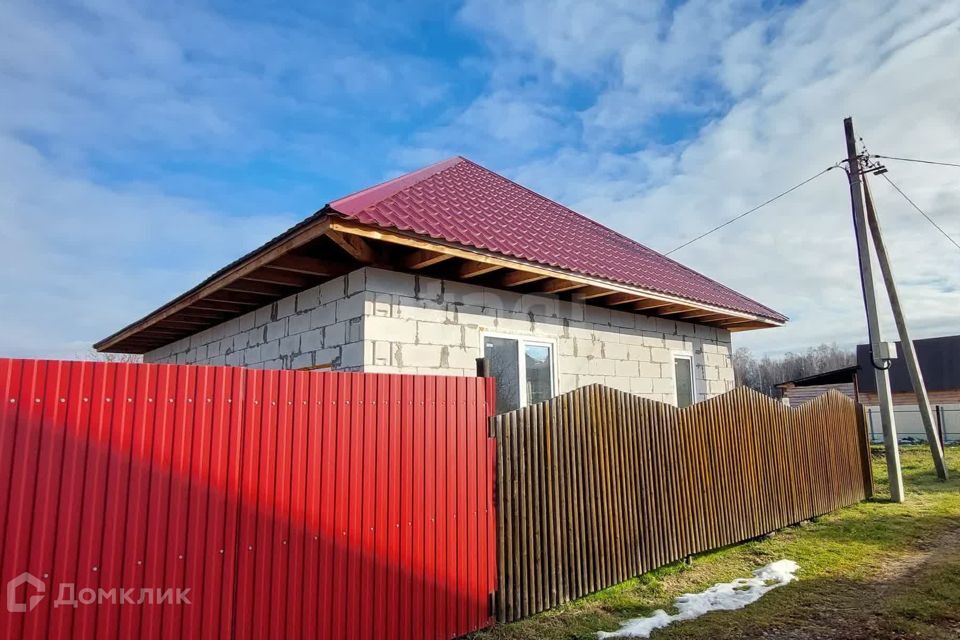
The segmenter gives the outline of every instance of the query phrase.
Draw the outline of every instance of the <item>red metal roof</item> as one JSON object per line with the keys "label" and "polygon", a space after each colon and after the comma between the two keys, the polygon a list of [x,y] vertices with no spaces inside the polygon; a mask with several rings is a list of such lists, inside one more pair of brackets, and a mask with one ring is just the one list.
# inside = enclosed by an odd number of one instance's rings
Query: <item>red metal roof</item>
{"label": "red metal roof", "polygon": [[329,203],[328,208],[348,219],[364,224],[411,232],[437,239],[590,276],[780,321],[786,320],[785,316],[638,243],[580,214],[462,157],[454,157]]}

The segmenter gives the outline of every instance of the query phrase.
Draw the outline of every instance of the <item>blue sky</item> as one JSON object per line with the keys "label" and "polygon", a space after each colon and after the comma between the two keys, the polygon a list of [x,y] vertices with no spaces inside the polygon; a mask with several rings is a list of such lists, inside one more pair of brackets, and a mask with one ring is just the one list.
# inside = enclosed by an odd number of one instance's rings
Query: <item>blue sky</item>
{"label": "blue sky", "polygon": [[[143,314],[340,195],[453,154],[466,155],[663,252],[837,161],[843,153],[841,118],[852,114],[870,147],[880,153],[960,161],[960,47],[960,5],[931,1],[821,2],[488,0],[370,3],[158,3],[112,0],[59,3],[10,1],[0,7],[0,220],[8,247],[0,257],[0,355],[74,357],[94,341]],[[778,204],[673,256],[794,318],[788,328],[738,335],[736,345],[775,352],[824,342],[857,343],[864,333],[844,180],[834,172]],[[920,336],[960,332],[960,254],[878,184],[877,197],[912,318]],[[948,230],[960,237],[960,182],[952,171],[897,164],[890,174]]]}

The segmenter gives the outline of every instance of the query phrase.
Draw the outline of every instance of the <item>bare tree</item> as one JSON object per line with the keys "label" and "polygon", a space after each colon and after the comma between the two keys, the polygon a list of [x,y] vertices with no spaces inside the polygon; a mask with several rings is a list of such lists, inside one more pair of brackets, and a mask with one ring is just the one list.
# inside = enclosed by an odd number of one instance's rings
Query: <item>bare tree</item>
{"label": "bare tree", "polygon": [[738,348],[733,356],[734,370],[737,384],[746,386],[777,398],[781,394],[775,385],[791,380],[818,374],[853,365],[856,361],[855,351],[843,349],[836,344],[823,344],[812,347],[801,353],[788,352],[776,358],[765,355],[761,358],[756,358],[748,348]]}
{"label": "bare tree", "polygon": [[142,355],[138,354],[116,353],[107,353],[99,352],[93,349],[78,354],[77,359],[82,360],[102,362],[125,363],[142,363]]}

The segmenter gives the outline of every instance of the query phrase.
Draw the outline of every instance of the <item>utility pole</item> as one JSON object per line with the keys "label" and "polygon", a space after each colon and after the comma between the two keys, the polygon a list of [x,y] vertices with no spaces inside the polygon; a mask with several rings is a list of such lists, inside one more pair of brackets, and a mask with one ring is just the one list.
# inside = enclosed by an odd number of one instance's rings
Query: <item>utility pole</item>
{"label": "utility pole", "polygon": [[859,156],[851,117],[844,119],[847,155],[847,171],[850,189],[854,227],[857,242],[860,271],[870,342],[870,360],[874,369],[880,405],[881,421],[883,427],[887,467],[892,502],[904,502],[904,494],[896,428],[893,411],[888,363],[877,364],[876,358],[882,354],[880,327],[867,230],[867,223],[864,208]]}
{"label": "utility pole", "polygon": [[902,348],[913,387],[915,391],[927,440],[932,454],[938,478],[945,481],[948,477],[942,446],[932,413],[928,395],[914,345],[909,333],[907,324],[902,309],[891,266],[885,246],[866,175],[863,176],[863,188],[865,199],[867,220],[898,331]]}

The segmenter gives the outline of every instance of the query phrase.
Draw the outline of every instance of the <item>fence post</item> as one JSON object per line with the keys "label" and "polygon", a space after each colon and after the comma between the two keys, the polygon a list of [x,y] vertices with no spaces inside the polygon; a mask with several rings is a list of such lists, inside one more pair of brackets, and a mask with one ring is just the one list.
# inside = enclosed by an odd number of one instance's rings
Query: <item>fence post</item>
{"label": "fence post", "polygon": [[944,421],[945,423],[944,409],[942,405],[936,405],[935,411],[938,435],[940,440],[941,446],[945,446],[945,430]]}
{"label": "fence post", "polygon": [[476,368],[478,377],[490,377],[490,364],[488,359],[484,357],[479,357],[481,358],[476,358]]}

